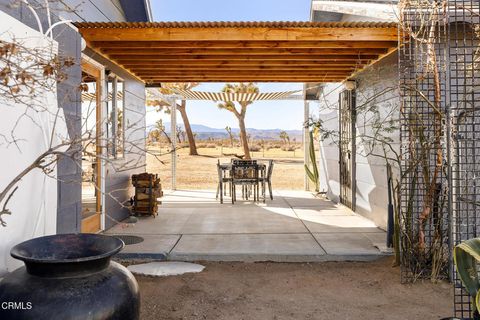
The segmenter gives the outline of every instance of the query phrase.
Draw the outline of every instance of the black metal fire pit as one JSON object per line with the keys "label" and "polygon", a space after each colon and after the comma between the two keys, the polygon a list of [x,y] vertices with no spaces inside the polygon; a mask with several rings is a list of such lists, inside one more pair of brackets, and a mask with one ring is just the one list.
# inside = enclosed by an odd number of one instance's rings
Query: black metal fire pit
{"label": "black metal fire pit", "polygon": [[92,234],[64,234],[37,238],[26,241],[14,247],[11,251],[11,255],[25,263],[25,267],[20,268],[7,275],[0,284],[0,301],[13,302],[10,308],[0,308],[0,319],[118,319],[138,319],[140,302],[138,285],[134,277],[126,268],[115,262],[110,261],[112,256],[122,250],[124,246],[123,241],[115,237]]}

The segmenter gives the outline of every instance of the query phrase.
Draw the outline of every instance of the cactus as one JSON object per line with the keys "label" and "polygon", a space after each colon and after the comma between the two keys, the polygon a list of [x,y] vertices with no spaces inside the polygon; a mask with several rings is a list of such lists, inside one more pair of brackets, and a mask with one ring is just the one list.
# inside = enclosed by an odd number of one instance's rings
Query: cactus
{"label": "cactus", "polygon": [[309,154],[310,162],[312,167],[312,171],[305,163],[305,170],[309,178],[315,185],[315,192],[319,193],[319,175],[316,158],[315,152],[313,135],[313,131],[309,131]]}

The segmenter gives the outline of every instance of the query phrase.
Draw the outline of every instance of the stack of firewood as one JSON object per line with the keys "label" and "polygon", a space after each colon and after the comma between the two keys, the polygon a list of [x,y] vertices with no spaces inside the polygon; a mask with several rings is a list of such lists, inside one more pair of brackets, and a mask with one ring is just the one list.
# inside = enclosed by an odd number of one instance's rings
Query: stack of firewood
{"label": "stack of firewood", "polygon": [[133,199],[133,206],[132,210],[134,214],[141,215],[152,215],[155,217],[158,213],[158,206],[162,203],[157,199],[163,196],[163,192],[161,186],[160,180],[157,174],[144,173],[132,175],[132,183],[135,188],[135,195]]}

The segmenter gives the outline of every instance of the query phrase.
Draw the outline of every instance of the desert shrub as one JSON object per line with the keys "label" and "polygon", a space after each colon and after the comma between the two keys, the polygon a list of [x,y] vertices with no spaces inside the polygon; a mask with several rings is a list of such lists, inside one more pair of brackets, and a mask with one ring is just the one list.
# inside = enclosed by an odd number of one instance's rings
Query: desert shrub
{"label": "desert shrub", "polygon": [[207,144],[205,143],[198,143],[196,144],[197,148],[207,148]]}
{"label": "desert shrub", "polygon": [[253,146],[249,146],[249,150],[252,152],[257,152],[262,150],[262,148],[258,145],[251,145]]}
{"label": "desert shrub", "polygon": [[208,148],[216,148],[217,146],[217,145],[213,143],[209,143],[208,145],[207,143],[205,147]]}
{"label": "desert shrub", "polygon": [[285,146],[281,148],[283,151],[295,151],[297,148],[294,146]]}

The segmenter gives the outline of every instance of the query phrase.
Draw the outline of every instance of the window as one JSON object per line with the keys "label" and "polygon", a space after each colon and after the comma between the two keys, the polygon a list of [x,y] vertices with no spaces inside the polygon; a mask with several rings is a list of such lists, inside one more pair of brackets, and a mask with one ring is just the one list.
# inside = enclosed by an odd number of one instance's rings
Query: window
{"label": "window", "polygon": [[125,132],[124,123],[124,81],[115,75],[110,75],[107,79],[107,126],[106,130],[107,138],[107,152],[109,157],[117,159],[124,157],[124,130]]}

